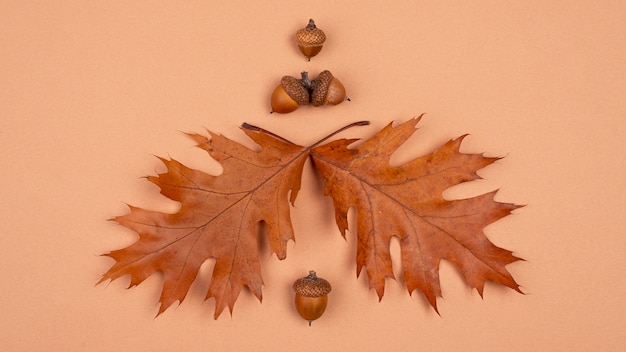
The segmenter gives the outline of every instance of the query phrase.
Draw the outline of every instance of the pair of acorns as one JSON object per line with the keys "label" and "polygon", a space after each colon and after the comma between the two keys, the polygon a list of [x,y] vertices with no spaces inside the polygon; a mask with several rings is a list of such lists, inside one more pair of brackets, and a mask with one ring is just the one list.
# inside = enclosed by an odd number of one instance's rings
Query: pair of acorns
{"label": "pair of acorns", "polygon": [[345,100],[349,100],[346,95],[346,91],[343,85],[338,79],[334,77],[330,71],[326,70],[320,73],[317,78],[310,80],[306,71],[301,73],[301,79],[290,76],[282,76],[280,85],[276,87],[271,96],[271,112],[284,113],[288,113],[294,111],[303,105],[312,105],[316,107],[327,105],[337,105]]}
{"label": "pair of acorns", "polygon": [[[279,85],[276,87],[271,96],[271,113],[275,112],[280,113],[288,113],[294,111],[303,105],[312,105],[316,107],[328,105],[336,105],[348,99],[346,95],[346,91],[343,85],[338,79],[334,77],[330,71],[326,70],[320,73],[315,79],[310,80],[308,76],[308,72],[302,72],[300,79],[290,76],[283,76]],[[320,52],[326,39],[324,32],[317,27],[311,18],[307,26],[297,31],[296,36],[296,42],[300,51],[306,56],[308,60]]]}

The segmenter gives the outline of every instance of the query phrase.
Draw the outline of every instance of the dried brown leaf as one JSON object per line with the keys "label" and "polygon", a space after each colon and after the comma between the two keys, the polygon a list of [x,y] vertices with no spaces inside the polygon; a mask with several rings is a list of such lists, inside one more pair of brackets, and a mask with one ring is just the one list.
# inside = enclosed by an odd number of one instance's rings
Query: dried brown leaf
{"label": "dried brown leaf", "polygon": [[149,177],[149,181],[160,187],[162,194],[171,199],[180,202],[180,210],[172,215],[130,206],[131,213],[112,219],[140,234],[138,241],[128,247],[105,254],[116,261],[99,281],[112,280],[130,274],[130,287],[137,285],[153,274],[161,271],[164,275],[158,315],[177,301],[182,302],[195,279],[202,264],[211,258],[216,259],[206,298],[215,298],[215,319],[227,305],[231,312],[241,290],[246,285],[260,301],[262,297],[262,280],[258,249],[258,224],[263,221],[266,225],[270,250],[280,259],[285,259],[287,241],[294,239],[289,202],[294,203],[299,190],[302,168],[308,154],[306,149],[262,132],[243,131],[261,147],[260,151],[254,151],[218,134],[210,133],[210,138],[195,134],[189,134],[198,144],[223,166],[223,173],[217,177],[189,168],[174,160],[161,159],[167,168],[167,172]]}
{"label": "dried brown leaf", "polygon": [[394,278],[389,244],[394,235],[400,242],[404,281],[409,292],[421,291],[433,308],[437,310],[436,298],[441,296],[439,266],[442,259],[447,259],[456,265],[467,282],[482,295],[485,282],[489,280],[519,291],[519,286],[504,266],[520,259],[507,250],[495,246],[484,234],[483,227],[509,214],[520,206],[494,201],[495,191],[472,198],[448,201],[442,197],[443,191],[455,185],[480,178],[475,172],[499,159],[486,157],[480,154],[466,154],[459,151],[463,137],[452,140],[431,153],[395,167],[390,164],[391,155],[415,132],[419,117],[394,127],[390,124],[356,148],[349,147],[355,140],[340,139],[315,148],[311,153],[316,168],[322,176],[325,194],[333,198],[337,225],[344,236],[348,227],[348,209],[355,208],[357,216],[356,228],[357,240],[357,277],[365,266],[370,287],[376,290],[380,300],[384,296],[385,278]]}

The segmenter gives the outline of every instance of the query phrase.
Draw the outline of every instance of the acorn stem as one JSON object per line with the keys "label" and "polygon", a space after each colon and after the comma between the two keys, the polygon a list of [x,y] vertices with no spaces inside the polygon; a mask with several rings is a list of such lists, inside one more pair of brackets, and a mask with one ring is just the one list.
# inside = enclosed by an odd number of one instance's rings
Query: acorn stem
{"label": "acorn stem", "polygon": [[313,19],[309,19],[309,22],[306,27],[307,29],[312,30],[316,29],[316,27],[315,23]]}
{"label": "acorn stem", "polygon": [[313,90],[314,86],[313,82],[309,79],[308,74],[308,72],[304,71],[302,72],[301,73],[301,80],[302,84],[309,92],[310,94]]}

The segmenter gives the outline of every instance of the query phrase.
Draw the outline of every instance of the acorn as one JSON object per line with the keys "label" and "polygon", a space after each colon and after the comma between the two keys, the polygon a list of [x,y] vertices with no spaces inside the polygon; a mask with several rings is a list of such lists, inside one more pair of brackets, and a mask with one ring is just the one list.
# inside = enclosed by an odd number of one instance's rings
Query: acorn
{"label": "acorn", "polygon": [[328,299],[327,295],[331,290],[331,286],[329,282],[324,279],[316,277],[316,271],[310,270],[308,276],[296,280],[293,285],[293,289],[296,293],[295,298],[295,305],[300,316],[309,322],[309,326],[311,326],[312,321],[318,319],[324,312],[326,308]]}
{"label": "acorn", "polygon": [[307,73],[303,71],[302,75],[308,82],[296,78],[291,76],[283,76],[281,79],[281,83],[276,87],[271,96],[271,112],[284,113],[288,113],[294,111],[300,106],[309,104],[310,98],[309,88],[305,84],[310,84]]}
{"label": "acorn", "polygon": [[326,35],[321,29],[317,28],[313,19],[310,19],[308,25],[301,29],[296,32],[296,42],[300,51],[306,56],[308,61],[310,61],[310,58],[317,55],[322,49],[324,43],[326,39]]}
{"label": "acorn", "polygon": [[319,74],[317,78],[312,81],[313,85],[313,89],[311,93],[311,104],[314,106],[331,105],[335,105],[339,104],[345,100],[349,100],[346,95],[346,91],[342,83],[332,75],[331,71],[325,70]]}

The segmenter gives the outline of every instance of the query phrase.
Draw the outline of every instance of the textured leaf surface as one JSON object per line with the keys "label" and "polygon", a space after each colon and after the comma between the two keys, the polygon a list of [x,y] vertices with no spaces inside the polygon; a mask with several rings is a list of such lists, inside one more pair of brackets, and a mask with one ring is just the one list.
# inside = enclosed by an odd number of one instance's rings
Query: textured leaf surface
{"label": "textured leaf surface", "polygon": [[196,134],[189,134],[198,144],[223,166],[223,174],[215,176],[191,169],[174,160],[161,159],[167,168],[167,172],[149,177],[149,181],[160,187],[162,194],[171,199],[180,202],[180,210],[173,215],[132,207],[129,214],[112,219],[140,234],[138,241],[126,248],[105,254],[116,261],[99,281],[112,280],[130,274],[130,286],[137,285],[153,274],[161,271],[164,275],[163,288],[160,299],[159,315],[177,301],[182,302],[196,277],[201,265],[212,257],[215,262],[206,298],[215,298],[215,319],[228,305],[230,312],[243,286],[247,286],[260,301],[262,297],[262,281],[258,249],[258,224],[263,221],[266,225],[270,250],[280,259],[286,258],[286,243],[294,238],[290,214],[290,203],[294,202],[299,191],[302,168],[308,154],[305,148],[283,141],[265,133],[243,130],[246,134],[262,147],[260,151],[254,151],[220,135],[210,133],[210,139]]}
{"label": "textured leaf surface", "polygon": [[482,295],[485,282],[489,280],[519,291],[519,286],[504,266],[520,259],[507,250],[495,246],[484,234],[483,227],[509,214],[520,206],[494,201],[495,191],[472,198],[449,201],[443,198],[442,192],[455,185],[480,178],[475,172],[499,159],[476,154],[463,154],[459,150],[463,137],[452,140],[437,149],[432,153],[396,167],[390,165],[390,157],[416,130],[417,118],[395,127],[390,124],[356,148],[348,147],[357,140],[337,140],[313,149],[311,154],[315,167],[322,176],[325,194],[333,198],[337,225],[344,236],[348,226],[348,210],[353,207],[356,211],[357,257],[357,277],[365,266],[370,287],[375,289],[381,300],[384,294],[385,278],[394,278],[390,252],[390,240],[396,235],[400,241],[404,280],[410,294],[416,289],[423,293],[433,308],[437,310],[436,298],[441,296],[439,265],[442,259],[447,259],[458,267],[466,281]]}

